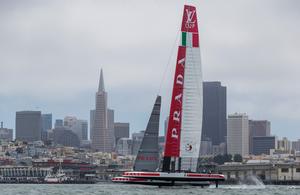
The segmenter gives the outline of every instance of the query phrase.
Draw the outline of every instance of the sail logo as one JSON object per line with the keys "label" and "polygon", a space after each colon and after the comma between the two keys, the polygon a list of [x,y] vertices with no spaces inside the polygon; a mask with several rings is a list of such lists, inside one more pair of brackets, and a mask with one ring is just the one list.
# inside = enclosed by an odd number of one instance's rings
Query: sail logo
{"label": "sail logo", "polygon": [[192,152],[193,146],[191,143],[188,143],[187,145],[186,143],[185,150],[190,152],[191,150]]}
{"label": "sail logo", "polygon": [[186,60],[186,47],[180,46],[178,49],[178,53],[176,63],[176,68],[174,78],[173,89],[171,101],[170,112],[169,116],[167,136],[166,137],[165,156],[172,157],[179,156],[180,151],[181,129],[183,105],[183,100],[184,92],[183,94],[184,86],[184,81],[185,77],[184,72]]}
{"label": "sail logo", "polygon": [[195,26],[195,21],[197,20],[193,20],[193,19],[195,15],[195,10],[192,10],[186,9],[187,19],[185,25],[186,28],[189,29],[194,28]]}
{"label": "sail logo", "polygon": [[[180,106],[177,108],[181,108],[178,110],[174,110],[173,115],[173,121],[179,123],[180,123],[181,117],[181,113],[182,103],[181,98],[182,100],[182,90],[179,94],[174,96],[174,98],[175,102],[179,103]],[[181,74],[179,73],[176,78],[176,85],[180,85],[183,86],[183,83],[184,79],[183,74]],[[177,128],[173,128],[171,132],[171,137],[177,139],[178,139],[178,133]],[[184,68],[185,58],[185,57],[183,58],[178,60],[177,64],[181,66],[181,68]]]}
{"label": "sail logo", "polygon": [[197,148],[196,150],[197,146],[197,143],[196,145],[195,141],[190,140],[190,141],[185,140],[187,141],[185,145],[184,145],[182,149],[186,150],[184,151],[190,154],[194,154],[192,153],[196,152]]}

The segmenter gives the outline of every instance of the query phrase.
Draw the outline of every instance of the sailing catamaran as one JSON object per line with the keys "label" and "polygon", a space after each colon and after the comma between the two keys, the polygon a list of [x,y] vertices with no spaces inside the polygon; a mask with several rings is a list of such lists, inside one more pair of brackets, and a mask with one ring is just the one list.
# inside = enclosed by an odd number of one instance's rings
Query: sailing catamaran
{"label": "sailing catamaran", "polygon": [[166,140],[164,154],[161,171],[159,171],[158,135],[159,129],[159,121],[161,102],[161,96],[157,97],[137,156],[134,164],[133,171],[125,172],[122,177],[116,177],[111,180],[114,182],[153,185],[207,185],[207,182],[215,182],[217,187],[219,181],[225,180],[224,175],[220,174],[211,174],[197,173],[198,161],[200,152],[200,148],[202,125],[202,99],[203,95],[202,84],[202,78],[198,26],[195,6],[185,5],[184,8],[181,30],[181,43],[178,48],[178,50],[172,95]]}

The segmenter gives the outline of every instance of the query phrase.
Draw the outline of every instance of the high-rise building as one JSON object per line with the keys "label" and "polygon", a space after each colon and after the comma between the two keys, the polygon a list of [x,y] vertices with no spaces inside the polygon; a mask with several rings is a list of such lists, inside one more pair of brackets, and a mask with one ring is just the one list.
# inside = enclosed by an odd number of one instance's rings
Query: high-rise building
{"label": "high-rise building", "polygon": [[289,140],[285,137],[284,136],[282,140],[278,140],[277,143],[277,149],[284,152],[289,153],[291,152],[292,145],[290,140]]}
{"label": "high-rise building", "polygon": [[84,140],[87,140],[87,134],[88,124],[86,120],[77,119],[76,117],[72,116],[66,116],[64,119],[64,127],[66,127],[74,132],[78,137],[81,142]]}
{"label": "high-rise building", "polygon": [[132,153],[132,139],[123,137],[119,139],[116,145],[116,152],[120,155],[131,155]]}
{"label": "high-rise building", "polygon": [[79,120],[79,121],[81,125],[81,139],[80,137],[81,141],[88,140],[88,124],[87,120]]}
{"label": "high-rise building", "polygon": [[3,126],[3,122],[1,122],[0,131],[0,141],[8,141],[8,142],[13,140],[13,131],[12,129],[4,128]]}
{"label": "high-rise building", "polygon": [[47,140],[47,130],[48,130],[52,129],[52,114],[42,114],[42,127],[41,138],[44,142],[45,141]]}
{"label": "high-rise building", "polygon": [[115,123],[114,124],[114,130],[115,142],[117,143],[120,138],[129,138],[129,130],[130,126],[129,123],[125,123],[117,122]]}
{"label": "high-rise building", "polygon": [[141,131],[137,133],[133,133],[132,136],[132,153],[133,155],[137,155],[139,149],[143,139],[145,131]]}
{"label": "high-rise building", "polygon": [[298,141],[292,141],[292,150],[296,151],[300,151],[300,139],[296,140]]}
{"label": "high-rise building", "polygon": [[226,87],[222,86],[220,82],[203,82],[203,117],[202,136],[202,140],[207,140],[208,137],[212,141],[212,145],[218,145],[222,143],[226,143],[227,127],[227,123],[226,118],[227,114],[226,105]]}
{"label": "high-rise building", "polygon": [[212,143],[210,139],[208,138],[205,139],[207,140],[201,140],[200,151],[200,156],[211,155],[212,153]]}
{"label": "high-rise building", "polygon": [[115,140],[114,127],[114,111],[113,109],[109,109],[108,107],[107,112],[107,124],[109,133],[112,140],[113,149],[115,149],[116,144]]}
{"label": "high-rise building", "polygon": [[253,151],[253,137],[255,137],[260,136],[258,137],[265,136],[270,136],[271,126],[269,121],[265,120],[249,120],[249,146],[250,154],[254,154]]}
{"label": "high-rise building", "polygon": [[95,151],[96,150],[103,152],[111,152],[113,151],[113,147],[114,141],[112,136],[111,131],[109,128],[108,120],[107,99],[107,94],[104,88],[104,85],[103,72],[101,69],[99,84],[98,91],[96,92],[95,103],[95,110],[92,123],[92,129],[91,133],[92,147]]}
{"label": "high-rise building", "polygon": [[80,145],[80,141],[77,135],[71,130],[66,127],[58,127],[54,129],[53,129],[50,136],[53,142],[53,144],[58,145],[68,146],[73,147],[79,147]]}
{"label": "high-rise building", "polygon": [[42,131],[45,132],[48,130],[52,129],[52,114],[42,114]]}
{"label": "high-rise building", "polygon": [[270,154],[270,150],[272,149],[276,149],[276,137],[274,136],[254,136],[252,137],[253,145],[253,150],[252,154],[257,155],[265,154],[268,155]]}
{"label": "high-rise building", "polygon": [[62,127],[63,127],[63,120],[61,119],[56,119],[55,122],[55,126],[54,124],[55,128]]}
{"label": "high-rise building", "polygon": [[248,115],[244,114],[235,113],[228,116],[227,123],[227,152],[232,155],[237,154],[241,154],[239,155],[245,156],[249,154],[249,126]]}
{"label": "high-rise building", "polygon": [[39,111],[19,111],[21,112],[16,112],[16,139],[18,140],[30,142],[35,141],[41,140],[42,122],[41,116],[41,112]]}
{"label": "high-rise building", "polygon": [[265,120],[249,120],[249,131],[250,135],[257,136],[270,136],[271,132],[271,125],[269,121]]}
{"label": "high-rise building", "polygon": [[93,127],[95,115],[95,109],[91,110],[90,111],[90,129],[89,140],[93,139],[92,138],[92,134],[93,130],[94,127]]}

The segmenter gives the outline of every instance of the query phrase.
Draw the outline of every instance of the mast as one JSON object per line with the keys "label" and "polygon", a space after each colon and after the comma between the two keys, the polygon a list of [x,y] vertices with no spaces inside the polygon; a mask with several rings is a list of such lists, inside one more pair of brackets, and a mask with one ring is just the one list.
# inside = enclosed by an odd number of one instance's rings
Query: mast
{"label": "mast", "polygon": [[159,149],[158,145],[159,123],[160,116],[161,100],[161,96],[157,96],[151,115],[149,119],[145,133],[136,158],[133,168],[134,171],[155,171],[158,169],[159,165]]}
{"label": "mast", "polygon": [[172,171],[179,170],[196,171],[200,148],[202,125],[202,78],[199,39],[196,9],[194,6],[185,5],[183,15],[181,30],[181,43],[178,48],[178,52],[176,64],[176,68],[174,78],[173,88],[167,134],[164,154],[163,171]]}

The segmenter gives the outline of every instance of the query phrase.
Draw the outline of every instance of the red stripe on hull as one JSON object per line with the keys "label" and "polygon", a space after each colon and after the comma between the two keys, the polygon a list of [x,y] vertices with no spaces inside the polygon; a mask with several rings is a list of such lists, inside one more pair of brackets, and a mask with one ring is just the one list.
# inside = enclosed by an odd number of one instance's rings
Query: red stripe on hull
{"label": "red stripe on hull", "polygon": [[126,172],[122,175],[124,176],[128,176],[132,177],[137,176],[150,176],[148,177],[155,176],[160,176],[160,173],[146,172]]}
{"label": "red stripe on hull", "polygon": [[202,178],[200,177],[207,178],[224,178],[224,176],[219,174],[203,174],[191,173],[187,173],[187,176],[190,177],[197,177]]}

